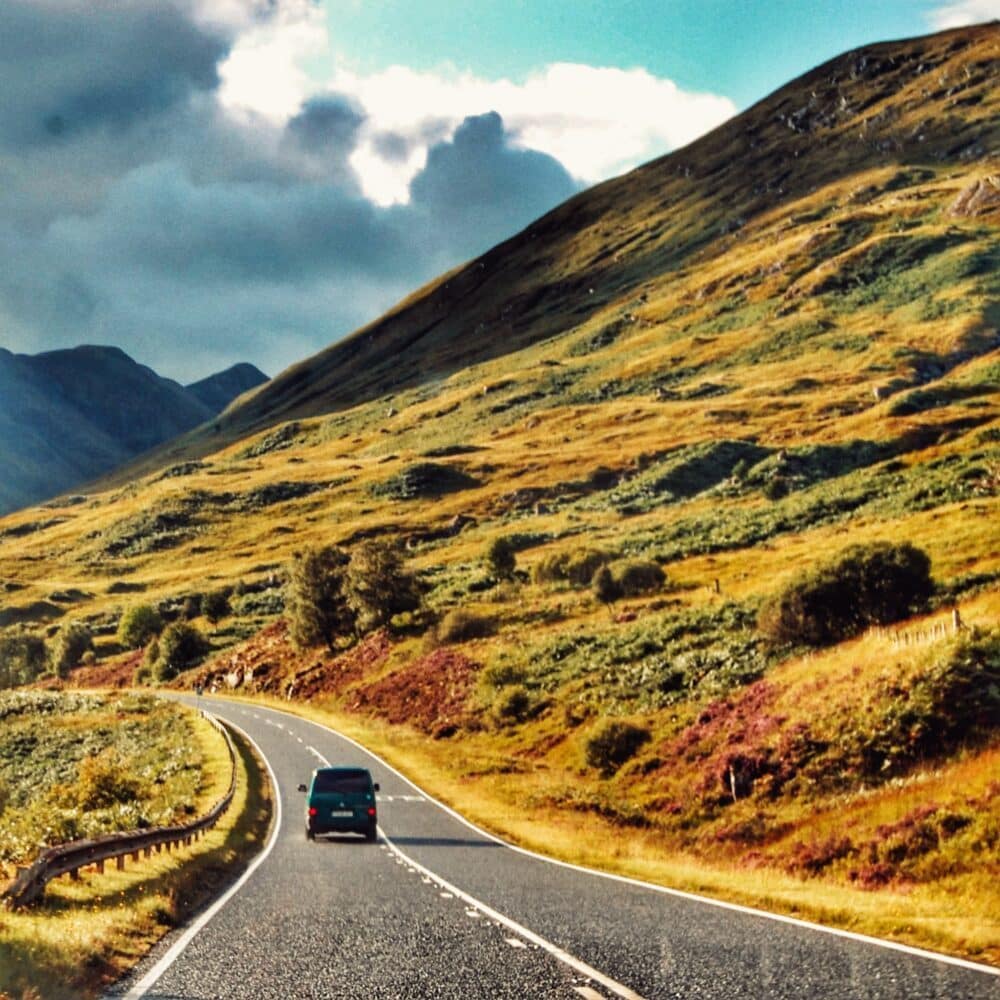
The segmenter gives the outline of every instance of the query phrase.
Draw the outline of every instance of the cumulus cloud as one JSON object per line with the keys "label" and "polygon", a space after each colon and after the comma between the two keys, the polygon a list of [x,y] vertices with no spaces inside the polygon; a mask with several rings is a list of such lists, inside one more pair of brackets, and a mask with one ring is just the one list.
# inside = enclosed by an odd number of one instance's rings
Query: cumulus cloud
{"label": "cumulus cloud", "polygon": [[112,7],[83,0],[3,0],[0,11],[0,256],[0,345],[26,353],[87,342],[115,344],[165,374],[188,381],[242,359],[275,373],[378,315],[420,283],[506,238],[595,178],[689,139],[732,109],[719,98],[685,94],[643,72],[553,66],[521,84],[396,69],[365,77],[340,71],[320,83],[304,74],[303,59],[330,46],[319,8],[309,0],[121,0]]}
{"label": "cumulus cloud", "polygon": [[1000,0],[957,0],[957,2],[947,3],[933,10],[927,15],[929,23],[936,30],[942,30],[970,25],[1000,19]]}
{"label": "cumulus cloud", "polygon": [[397,66],[376,74],[362,75],[341,69],[331,82],[338,92],[353,95],[368,113],[372,140],[363,139],[356,162],[367,163],[377,136],[386,133],[410,138],[419,154],[399,163],[386,178],[366,178],[366,192],[379,202],[406,200],[409,181],[419,167],[427,145],[418,141],[420,132],[430,127],[449,134],[467,116],[490,108],[501,114],[517,145],[545,152],[559,160],[572,175],[592,184],[689,142],[734,115],[736,108],[727,97],[682,91],[673,81],[656,77],[642,69],[625,70],[559,62],[518,83],[508,80],[490,81],[467,73],[415,71]]}

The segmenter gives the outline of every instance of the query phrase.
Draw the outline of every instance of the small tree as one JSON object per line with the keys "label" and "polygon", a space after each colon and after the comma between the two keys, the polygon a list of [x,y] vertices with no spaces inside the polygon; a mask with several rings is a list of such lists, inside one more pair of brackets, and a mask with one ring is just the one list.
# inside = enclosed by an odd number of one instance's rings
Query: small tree
{"label": "small tree", "polygon": [[293,641],[300,649],[324,643],[332,651],[338,636],[354,632],[356,625],[356,615],[348,602],[345,586],[348,555],[337,546],[326,546],[295,554],[288,568],[285,608]]}
{"label": "small tree", "polygon": [[118,639],[122,646],[129,649],[137,649],[147,644],[162,631],[164,622],[158,612],[151,606],[147,604],[141,604],[129,608],[122,616],[120,620],[117,635]]}
{"label": "small tree", "polygon": [[398,547],[389,544],[371,541],[362,543],[353,551],[347,569],[345,588],[347,603],[356,615],[358,631],[363,633],[388,624],[394,615],[418,610],[422,603],[422,594],[415,576],[406,570]]}
{"label": "small tree", "polygon": [[607,606],[610,614],[612,606],[622,595],[622,589],[619,583],[614,577],[608,565],[603,565],[594,574],[591,585],[595,597]]}
{"label": "small tree", "polygon": [[224,588],[209,592],[203,596],[201,606],[202,612],[211,624],[216,624],[231,613],[231,609],[228,590]]}
{"label": "small tree", "polygon": [[170,680],[184,670],[196,665],[208,651],[209,645],[202,633],[195,627],[185,622],[175,622],[168,626],[155,642],[151,644],[147,653],[147,659],[152,677],[159,681]]}
{"label": "small tree", "polygon": [[0,634],[0,688],[9,688],[31,683],[47,668],[47,652],[44,639],[40,636],[15,627]]}
{"label": "small tree", "polygon": [[500,537],[493,540],[488,547],[486,553],[486,561],[490,573],[496,580],[513,580],[516,567],[516,551],[509,539],[504,537]]}
{"label": "small tree", "polygon": [[78,622],[71,622],[62,626],[54,639],[51,655],[51,665],[58,677],[65,678],[71,669],[78,666],[87,652],[93,652],[93,638],[89,628]]}

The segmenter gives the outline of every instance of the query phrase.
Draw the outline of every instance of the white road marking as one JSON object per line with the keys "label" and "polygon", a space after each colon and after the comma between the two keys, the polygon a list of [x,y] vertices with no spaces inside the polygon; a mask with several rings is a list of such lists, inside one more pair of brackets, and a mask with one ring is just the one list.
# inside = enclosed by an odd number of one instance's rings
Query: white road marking
{"label": "white road marking", "polygon": [[599,983],[613,994],[626,1000],[642,1000],[641,996],[626,986],[610,978],[541,936],[483,903],[412,859],[396,846],[380,827],[380,833],[391,851],[428,877],[441,888],[440,897],[445,898],[456,897],[519,936],[545,950],[553,957],[589,979]]}
{"label": "white road marking", "polygon": [[[933,961],[999,977],[1000,969],[994,967],[896,942],[824,925],[789,916],[709,897],[559,860],[510,843],[478,826],[447,805],[432,796],[392,765],[356,740],[329,727],[282,709],[268,709],[300,721],[304,721],[352,745],[413,789],[426,801],[440,809],[482,837],[519,854],[565,869],[701,904],[765,919]],[[227,702],[230,706],[237,707],[239,703]]]}
{"label": "white road marking", "polygon": [[[990,975],[1000,977],[999,968],[907,945],[756,908],[734,903],[556,859],[510,843],[480,827],[424,790],[395,767],[356,740],[327,726],[307,720],[316,727],[352,745],[418,792],[427,801],[482,837],[521,855],[569,870],[689,901],[751,916],[762,918],[812,931]],[[293,718],[302,718],[282,709],[270,709],[276,712],[284,712]]]}
{"label": "white road marking", "polygon": [[587,1000],[605,1000],[602,994],[587,986],[573,986],[574,991]]}
{"label": "white road marking", "polygon": [[505,938],[506,943],[513,948],[520,949],[527,949],[527,944],[519,939],[515,938]]}
{"label": "white road marking", "polygon": [[274,812],[270,837],[261,854],[257,856],[235,884],[193,922],[149,971],[125,996],[122,1000],[139,1000],[148,992],[181,955],[191,941],[245,884],[268,857],[276,845],[282,824],[282,815],[280,786],[268,760],[254,740],[241,727],[229,722],[255,749],[265,766],[274,790]]}

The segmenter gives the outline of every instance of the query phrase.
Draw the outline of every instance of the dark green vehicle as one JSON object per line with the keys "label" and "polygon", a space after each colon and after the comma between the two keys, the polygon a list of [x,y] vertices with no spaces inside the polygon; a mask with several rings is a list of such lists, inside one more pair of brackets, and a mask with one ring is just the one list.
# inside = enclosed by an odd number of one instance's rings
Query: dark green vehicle
{"label": "dark green vehicle", "polygon": [[313,840],[319,834],[350,832],[362,834],[369,841],[375,841],[377,834],[377,811],[375,793],[380,789],[367,769],[354,767],[324,767],[314,770],[309,788],[303,784],[299,786],[299,791],[307,793],[305,821],[307,839]]}

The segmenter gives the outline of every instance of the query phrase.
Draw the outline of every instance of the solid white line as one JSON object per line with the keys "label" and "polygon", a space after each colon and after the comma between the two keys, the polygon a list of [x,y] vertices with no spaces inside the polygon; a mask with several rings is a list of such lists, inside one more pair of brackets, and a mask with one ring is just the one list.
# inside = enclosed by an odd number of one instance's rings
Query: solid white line
{"label": "solid white line", "polygon": [[958,967],[1000,977],[1000,968],[994,967],[896,942],[865,935],[751,907],[664,886],[634,878],[587,867],[552,858],[510,843],[478,826],[423,789],[392,765],[356,740],[329,727],[281,709],[267,709],[302,720],[353,745],[421,794],[430,802],[479,835],[524,856],[563,868],[689,901],[765,919]]}
{"label": "solid white line", "polygon": [[192,940],[244,885],[261,864],[265,861],[276,845],[282,822],[281,793],[276,777],[267,759],[255,741],[240,726],[225,720],[247,739],[257,752],[267,769],[272,786],[275,804],[271,835],[264,849],[232,887],[193,922],[153,967],[125,996],[122,1000],[140,1000],[174,963]]}
{"label": "solid white line", "polygon": [[440,894],[442,898],[457,897],[481,913],[543,949],[560,962],[600,984],[623,1000],[642,1000],[641,996],[623,984],[619,983],[595,969],[551,942],[483,903],[415,861],[398,848],[380,827],[380,833],[390,850],[435,882],[444,890]]}

